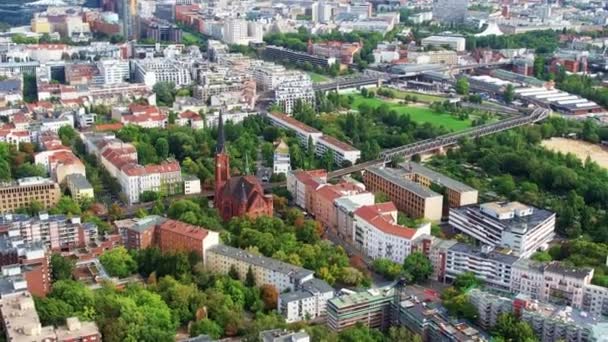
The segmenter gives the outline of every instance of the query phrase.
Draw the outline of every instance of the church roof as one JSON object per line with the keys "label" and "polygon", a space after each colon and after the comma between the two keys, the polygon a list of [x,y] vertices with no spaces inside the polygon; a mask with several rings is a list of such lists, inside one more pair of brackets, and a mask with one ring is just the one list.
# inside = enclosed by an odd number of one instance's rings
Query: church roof
{"label": "church roof", "polygon": [[233,177],[228,180],[222,190],[222,194],[224,198],[231,198],[235,200],[240,203],[247,202],[248,207],[251,203],[248,203],[255,197],[251,195],[257,194],[264,196],[263,188],[257,179],[253,176],[240,176],[238,177]]}
{"label": "church roof", "polygon": [[218,121],[218,137],[217,141],[216,152],[217,154],[221,153],[225,153],[225,137],[223,121],[223,110],[220,110]]}

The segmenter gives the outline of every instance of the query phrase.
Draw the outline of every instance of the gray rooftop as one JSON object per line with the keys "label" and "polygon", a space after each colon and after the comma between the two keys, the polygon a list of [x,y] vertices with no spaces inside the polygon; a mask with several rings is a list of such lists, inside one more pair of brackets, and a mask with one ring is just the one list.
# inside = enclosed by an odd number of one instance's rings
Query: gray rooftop
{"label": "gray rooftop", "polygon": [[9,80],[0,81],[0,92],[4,93],[9,92],[20,92],[21,90],[21,80],[19,79],[7,79]]}
{"label": "gray rooftop", "polygon": [[392,183],[396,184],[421,197],[425,198],[438,197],[442,195],[431,190],[417,183],[406,178],[410,173],[403,169],[389,168],[379,166],[366,167],[366,171],[371,172],[387,180]]}
{"label": "gray rooftop", "polygon": [[431,179],[435,183],[456,191],[461,192],[478,191],[470,186],[433,170],[427,167],[417,163],[413,162],[406,162],[399,165],[408,171],[423,175]]}
{"label": "gray rooftop", "polygon": [[512,265],[516,262],[519,258],[512,255],[505,254],[494,251],[486,252],[475,246],[470,245],[463,243],[457,243],[449,248],[449,251],[457,252],[477,257],[482,259],[486,259],[499,262],[503,264]]}
{"label": "gray rooftop", "polygon": [[314,278],[305,282],[301,285],[302,289],[311,292],[317,292],[322,293],[333,292],[334,290],[327,282],[321,279]]}
{"label": "gray rooftop", "polygon": [[504,230],[519,234],[526,234],[536,229],[542,223],[551,217],[555,215],[555,213],[540,208],[529,206],[528,207],[532,208],[532,214],[525,216],[519,216],[515,215],[513,218],[507,219],[499,219],[486,214],[481,211],[480,204],[475,204],[449,209],[465,217],[478,221],[475,217],[482,217],[486,220],[492,220],[497,226],[502,226]]}
{"label": "gray rooftop", "polygon": [[276,272],[291,276],[296,279],[304,278],[314,274],[313,271],[300,267],[296,266],[271,258],[250,253],[244,250],[224,245],[217,245],[208,249],[208,252],[215,253],[228,257],[242,261],[249,264],[268,269],[270,269]]}
{"label": "gray rooftop", "polygon": [[281,302],[287,302],[298,301],[307,298],[312,297],[313,295],[307,291],[299,290],[296,291],[288,292],[280,294],[280,298]]}
{"label": "gray rooftop", "polygon": [[292,332],[284,330],[278,329],[270,330],[260,332],[260,340],[263,342],[290,342],[309,341],[309,335],[304,331],[296,332]]}
{"label": "gray rooftop", "polygon": [[74,184],[74,186],[80,190],[84,189],[88,189],[92,188],[92,186],[84,175],[76,173],[75,174],[71,174],[66,177],[66,178],[69,184],[70,183]]}

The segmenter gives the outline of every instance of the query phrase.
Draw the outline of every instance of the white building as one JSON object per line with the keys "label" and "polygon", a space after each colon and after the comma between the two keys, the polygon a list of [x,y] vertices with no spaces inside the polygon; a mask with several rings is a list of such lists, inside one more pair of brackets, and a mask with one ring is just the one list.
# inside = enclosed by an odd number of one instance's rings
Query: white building
{"label": "white building", "polygon": [[261,23],[254,22],[236,18],[237,19],[228,19],[224,21],[223,32],[223,41],[228,44],[246,45],[251,42],[258,43],[263,42],[263,28]]}
{"label": "white building", "polygon": [[452,49],[458,52],[465,51],[466,47],[466,38],[459,36],[443,36],[440,35],[436,36],[430,36],[421,40],[421,45],[424,47],[431,45],[437,48],[444,46],[448,46]]}
{"label": "white building", "polygon": [[285,142],[281,140],[278,145],[275,149],[273,159],[273,174],[287,174],[291,169],[291,162],[290,157],[289,148]]}
{"label": "white building", "polygon": [[466,234],[487,245],[511,249],[514,255],[526,258],[530,256],[538,250],[546,248],[547,244],[554,238],[555,220],[555,213],[525,205],[518,202],[491,202],[479,205],[473,205],[450,209],[449,218],[449,223],[451,227]]}
{"label": "white building", "polygon": [[100,74],[103,79],[103,83],[106,85],[121,84],[130,78],[130,73],[129,62],[125,60],[100,60],[97,64]]}
{"label": "white building", "polygon": [[291,323],[306,320],[313,320],[326,315],[327,302],[334,297],[334,289],[324,281],[319,279],[311,279],[302,284],[301,289],[293,292],[284,293],[279,296],[278,305],[278,310],[285,319],[287,323]]}
{"label": "white building", "polygon": [[361,155],[361,151],[348,144],[345,143],[337,139],[327,135],[324,135],[318,139],[315,148],[315,152],[317,156],[322,157],[328,150],[332,153],[336,165],[343,166],[345,161],[351,164],[349,165],[354,165],[360,159]]}
{"label": "white building", "polygon": [[301,145],[307,147],[308,143],[311,138],[312,142],[314,146],[323,135],[323,133],[291,117],[284,114],[276,113],[268,113],[267,116],[271,123],[273,125],[286,130],[294,131]]}
{"label": "white building", "polygon": [[430,235],[430,223],[425,224],[417,229],[408,228],[397,224],[397,209],[391,201],[383,204],[368,205],[362,206],[353,212],[354,222],[352,234],[355,246],[364,252],[366,256],[375,259],[383,258],[392,260],[397,263],[402,263],[407,256],[411,253],[413,240],[425,235]]}
{"label": "white building", "polygon": [[309,210],[312,206],[312,193],[316,190],[323,184],[327,183],[327,172],[324,170],[310,170],[306,171],[300,170],[295,171],[291,171],[287,173],[287,189],[297,205],[301,208]]}
{"label": "white building", "polygon": [[331,20],[332,16],[332,5],[326,4],[324,0],[318,0],[320,1],[313,2],[311,6],[312,14],[312,22],[326,24]]}
{"label": "white building", "polygon": [[192,175],[186,175],[186,174],[182,176],[182,177],[184,181],[184,194],[187,195],[196,194],[201,193],[201,184],[200,179]]}
{"label": "white building", "polygon": [[282,77],[282,82],[275,89],[275,103],[282,108],[284,112],[291,114],[297,101],[301,101],[303,104],[314,105],[315,101],[315,96],[311,78],[308,74],[293,70],[288,71]]}
{"label": "white building", "polygon": [[133,60],[131,62],[135,82],[142,83],[149,87],[153,87],[157,82],[172,82],[178,87],[190,85],[192,82],[190,71],[187,65],[181,62],[174,60],[159,58],[147,58],[149,59]]}

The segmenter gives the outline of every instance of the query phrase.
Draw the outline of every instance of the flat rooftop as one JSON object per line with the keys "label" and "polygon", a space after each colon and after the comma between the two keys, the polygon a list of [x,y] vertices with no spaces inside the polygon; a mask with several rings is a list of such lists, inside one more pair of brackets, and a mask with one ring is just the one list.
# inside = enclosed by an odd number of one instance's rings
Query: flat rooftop
{"label": "flat rooftop", "polygon": [[369,303],[380,300],[392,300],[394,290],[391,288],[384,288],[380,289],[370,289],[365,291],[359,292],[352,294],[348,294],[336,297],[328,301],[328,304],[335,306],[339,309],[351,306],[360,304]]}
{"label": "flat rooftop", "polygon": [[502,226],[505,231],[517,232],[522,233],[535,230],[542,223],[552,216],[556,214],[547,210],[530,206],[525,207],[530,208],[533,210],[529,215],[523,216],[519,216],[515,215],[511,218],[499,219],[487,214],[482,211],[480,204],[474,204],[450,209],[452,211],[457,213],[462,216],[471,218],[480,217],[495,222],[495,224]]}
{"label": "flat rooftop", "polygon": [[279,261],[275,259],[250,253],[244,250],[224,245],[217,245],[208,249],[207,253],[214,253],[235,259],[250,264],[260,267],[273,270],[274,271],[282,274],[291,275],[298,279],[304,278],[314,274],[314,272],[310,270]]}
{"label": "flat rooftop", "polygon": [[413,162],[406,162],[400,164],[401,167],[412,172],[423,175],[431,179],[435,183],[459,192],[468,192],[477,191],[476,189],[470,186],[452,178],[440,173],[420,164]]}
{"label": "flat rooftop", "polygon": [[496,251],[484,252],[480,248],[463,243],[457,243],[448,248],[449,251],[461,253],[477,257],[483,259],[493,260],[501,263],[509,265],[513,265],[520,258],[511,255],[500,253]]}
{"label": "flat rooftop", "polygon": [[371,172],[388,181],[399,186],[403,187],[409,191],[414,193],[420,197],[425,198],[430,198],[443,196],[407,178],[410,173],[403,169],[392,168],[388,168],[380,166],[373,166],[366,168],[366,172]]}

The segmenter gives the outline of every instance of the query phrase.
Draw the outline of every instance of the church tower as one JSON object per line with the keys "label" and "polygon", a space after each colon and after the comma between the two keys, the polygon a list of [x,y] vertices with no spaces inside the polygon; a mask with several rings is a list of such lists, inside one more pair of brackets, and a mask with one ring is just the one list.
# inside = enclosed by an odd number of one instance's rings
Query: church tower
{"label": "church tower", "polygon": [[220,209],[221,199],[221,193],[224,186],[230,177],[229,157],[226,152],[225,147],[225,138],[223,120],[222,111],[220,109],[218,125],[218,135],[215,159],[215,194],[214,203],[216,208]]}

